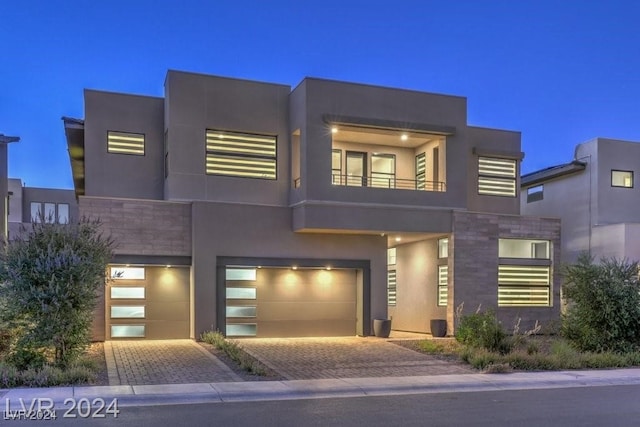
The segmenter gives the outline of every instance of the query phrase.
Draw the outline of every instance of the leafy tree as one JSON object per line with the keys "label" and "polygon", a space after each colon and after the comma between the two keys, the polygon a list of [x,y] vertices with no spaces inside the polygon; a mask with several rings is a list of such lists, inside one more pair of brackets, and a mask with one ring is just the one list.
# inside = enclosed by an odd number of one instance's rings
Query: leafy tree
{"label": "leafy tree", "polygon": [[603,258],[599,264],[594,264],[593,259],[586,254],[582,254],[576,264],[565,266],[563,291],[568,303],[567,311],[563,319],[562,333],[575,345],[583,351],[615,351],[620,352],[640,350],[640,284],[638,278],[638,263],[625,260]]}
{"label": "leafy tree", "polygon": [[18,237],[8,242],[0,255],[0,316],[17,330],[18,340],[17,347],[21,360],[25,360],[25,351],[38,361],[51,352],[56,365],[65,366],[75,358],[90,341],[90,329],[99,289],[104,285],[106,268],[112,254],[113,240],[101,234],[99,221],[84,219],[75,223],[63,224],[50,222],[41,217],[41,221],[32,223],[30,227],[24,228]]}

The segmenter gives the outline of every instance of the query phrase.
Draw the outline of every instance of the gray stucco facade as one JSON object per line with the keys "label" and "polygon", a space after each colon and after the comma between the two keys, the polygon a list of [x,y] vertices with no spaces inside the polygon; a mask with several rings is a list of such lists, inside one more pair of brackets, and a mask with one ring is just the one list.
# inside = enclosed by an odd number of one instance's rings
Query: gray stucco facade
{"label": "gray stucco facade", "polygon": [[[640,246],[637,242],[640,235],[640,190],[635,181],[639,174],[640,143],[602,138],[596,138],[576,146],[572,162],[528,174],[522,177],[522,188],[521,209],[524,214],[559,217],[562,221],[562,260],[573,263],[581,252],[587,252],[597,260],[603,257],[613,257],[640,260]],[[535,190],[537,194],[527,199],[527,193]],[[615,173],[620,173],[619,177],[613,177]]]}
{"label": "gray stucco facade", "polygon": [[[559,259],[559,224],[553,220],[520,217],[519,175],[521,154],[520,133],[468,126],[466,98],[391,88],[307,78],[296,87],[174,71],[167,72],[164,98],[86,90],[84,120],[65,119],[81,215],[99,217],[118,245],[113,264],[119,268],[148,268],[152,275],[111,284],[114,299],[105,298],[105,308],[98,314],[96,339],[110,339],[135,330],[131,337],[159,338],[151,329],[177,310],[190,327],[184,337],[196,338],[208,328],[243,336],[370,335],[373,319],[390,318],[395,329],[430,332],[429,319],[449,319],[449,333],[454,329],[453,315],[458,304],[498,307],[498,242],[502,238],[543,240],[551,249],[545,261],[550,271],[549,298],[544,307],[499,307],[501,318],[518,314],[527,322],[551,320],[559,315],[557,279],[553,266]],[[188,275],[180,275],[176,289],[189,289],[188,314],[178,307],[145,305],[160,268],[187,268]],[[437,277],[444,262],[448,267],[448,301],[438,303],[437,293],[446,294]],[[134,306],[145,315],[126,321],[114,315]],[[449,259],[438,259],[438,240],[449,239]],[[139,290],[142,296],[117,302],[118,294]],[[388,249],[395,249],[396,263],[389,265]],[[390,271],[398,278],[392,291]],[[175,322],[172,331],[184,330]]]}

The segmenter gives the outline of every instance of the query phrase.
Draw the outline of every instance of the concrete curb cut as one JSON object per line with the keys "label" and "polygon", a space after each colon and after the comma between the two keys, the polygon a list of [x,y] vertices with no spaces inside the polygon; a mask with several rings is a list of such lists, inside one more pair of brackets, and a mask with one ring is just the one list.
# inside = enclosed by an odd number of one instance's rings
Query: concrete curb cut
{"label": "concrete curb cut", "polygon": [[52,399],[57,409],[69,408],[64,399],[78,400],[85,398],[91,401],[100,397],[107,403],[117,398],[119,407],[159,405],[305,399],[413,394],[516,390],[624,385],[640,385],[640,368],[588,371],[524,372],[505,374],[470,374],[406,377],[360,378],[249,382],[238,382],[121,386],[103,386],[11,389],[1,391],[0,410],[4,409],[7,401],[12,406],[19,405],[19,398],[28,403],[33,399],[43,398]]}

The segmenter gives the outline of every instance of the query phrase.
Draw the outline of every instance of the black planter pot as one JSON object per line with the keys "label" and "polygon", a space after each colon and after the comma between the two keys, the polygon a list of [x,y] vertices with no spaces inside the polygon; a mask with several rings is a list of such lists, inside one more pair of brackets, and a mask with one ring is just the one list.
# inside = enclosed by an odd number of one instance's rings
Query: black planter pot
{"label": "black planter pot", "polygon": [[447,323],[445,319],[432,319],[430,322],[431,333],[433,337],[445,337],[447,333]]}
{"label": "black planter pot", "polygon": [[375,337],[388,338],[391,330],[391,320],[387,319],[374,319],[373,325],[374,333]]}

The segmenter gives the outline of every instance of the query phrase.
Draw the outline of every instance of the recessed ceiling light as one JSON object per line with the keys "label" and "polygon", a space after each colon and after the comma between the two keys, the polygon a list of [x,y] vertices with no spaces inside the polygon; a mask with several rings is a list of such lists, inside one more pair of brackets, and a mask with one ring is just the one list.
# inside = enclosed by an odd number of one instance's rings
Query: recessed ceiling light
{"label": "recessed ceiling light", "polygon": [[171,265],[166,265],[166,268],[171,268]]}
{"label": "recessed ceiling light", "polygon": [[396,243],[397,242],[400,242],[402,240],[401,237],[400,238],[399,236],[395,238]]}
{"label": "recessed ceiling light", "polygon": [[327,266],[326,269],[328,271],[332,270],[331,269],[331,266]]}
{"label": "recessed ceiling light", "polygon": [[403,141],[407,141],[408,139],[408,135],[406,134],[402,134],[401,136],[401,140]]}
{"label": "recessed ceiling light", "polygon": [[338,132],[338,128],[335,126],[334,125],[331,129],[331,132],[335,134],[336,133]]}
{"label": "recessed ceiling light", "polygon": [[292,270],[296,270],[299,268],[296,266],[292,266]]}

